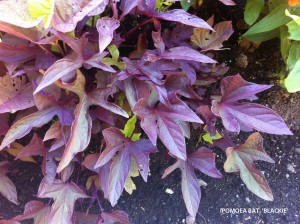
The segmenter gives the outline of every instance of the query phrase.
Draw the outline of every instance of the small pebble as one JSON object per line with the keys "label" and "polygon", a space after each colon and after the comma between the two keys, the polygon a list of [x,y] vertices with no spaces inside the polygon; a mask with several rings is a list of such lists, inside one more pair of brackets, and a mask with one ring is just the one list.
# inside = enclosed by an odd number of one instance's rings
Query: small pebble
{"label": "small pebble", "polygon": [[234,60],[236,60],[236,64],[235,62],[236,66],[237,66],[241,68],[247,68],[248,64],[248,58],[245,54],[241,54]]}
{"label": "small pebble", "polygon": [[174,191],[168,188],[164,191],[168,194],[172,194],[170,195],[174,194]]}
{"label": "small pebble", "polygon": [[288,164],[287,167],[288,170],[293,173],[296,173],[294,166],[292,164]]}

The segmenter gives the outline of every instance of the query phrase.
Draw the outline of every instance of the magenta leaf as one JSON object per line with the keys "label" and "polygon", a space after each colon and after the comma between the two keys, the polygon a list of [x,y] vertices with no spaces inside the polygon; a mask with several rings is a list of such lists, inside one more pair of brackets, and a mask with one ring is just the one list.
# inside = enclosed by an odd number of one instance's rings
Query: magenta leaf
{"label": "magenta leaf", "polygon": [[205,63],[216,63],[216,61],[207,56],[202,54],[195,50],[188,47],[175,47],[165,51],[161,54],[157,56],[152,54],[147,53],[147,57],[149,61],[153,62],[160,59],[170,59],[174,60],[175,59],[182,60],[195,61]]}
{"label": "magenta leaf", "polygon": [[215,154],[211,152],[212,151],[205,147],[200,147],[197,151],[193,153],[188,156],[189,160],[189,162],[194,168],[199,170],[203,173],[209,176],[216,178],[220,178],[222,177],[221,173],[217,170],[215,162]]}
{"label": "magenta leaf", "polygon": [[230,0],[219,0],[219,1],[228,6],[232,6],[236,5],[234,1]]}
{"label": "magenta leaf", "polygon": [[270,163],[274,163],[275,161],[267,155],[263,147],[263,140],[260,134],[257,132],[249,136],[245,143],[234,147],[230,147],[226,149],[226,154],[227,158],[224,164],[224,168],[225,172],[240,172],[241,179],[245,184],[249,190],[259,197],[265,200],[273,201],[273,195],[271,190],[264,176],[260,171],[256,169],[254,161],[259,160],[265,161]]}
{"label": "magenta leaf", "polygon": [[6,198],[13,203],[17,205],[19,204],[17,198],[17,191],[15,186],[13,183],[6,175],[9,172],[8,167],[8,161],[3,161],[1,162],[0,163],[0,193]]}
{"label": "magenta leaf", "polygon": [[102,211],[101,216],[103,219],[105,224],[110,224],[119,223],[126,224],[130,224],[130,223],[129,219],[128,214],[123,211],[119,210],[115,210],[117,211],[109,212],[103,212]]}
{"label": "magenta leaf", "polygon": [[76,108],[74,112],[75,116],[75,119],[72,124],[71,130],[71,134],[66,145],[63,156],[58,167],[57,172],[61,172],[69,164],[76,154],[84,150],[88,145],[90,141],[91,136],[92,120],[88,111],[89,107],[92,105],[97,105],[102,107],[112,112],[123,116],[128,117],[128,114],[122,109],[116,105],[107,101],[108,95],[113,93],[112,88],[107,87],[105,88],[97,88],[87,94],[85,91],[85,78],[81,72],[79,71],[76,76],[76,80],[72,83],[66,85],[60,82],[60,86],[75,93],[80,97],[80,101]]}
{"label": "magenta leaf", "polygon": [[6,220],[2,219],[4,220],[0,220],[0,224],[22,224],[20,222],[13,220]]}
{"label": "magenta leaf", "polygon": [[52,139],[56,139],[52,144],[49,150],[49,152],[53,151],[61,147],[66,144],[66,138],[65,134],[67,133],[69,137],[69,131],[69,127],[66,131],[63,130],[65,130],[61,125],[59,121],[55,123],[48,129],[48,130],[45,135],[43,141],[46,141]]}
{"label": "magenta leaf", "polygon": [[100,223],[101,218],[102,219],[100,215],[90,214],[85,213],[87,212],[79,212],[75,211],[73,214],[72,219],[72,223],[77,224],[96,224]]}
{"label": "magenta leaf", "polygon": [[[192,34],[191,40],[194,45],[200,48],[202,52],[204,51],[215,50],[219,50],[223,47],[222,43],[228,39],[233,33],[232,25],[231,21],[224,21],[219,23],[214,26],[215,32],[211,32],[207,30],[202,28],[198,28],[194,29],[193,36]],[[214,18],[215,17],[211,17],[208,22],[208,24],[213,24]]]}
{"label": "magenta leaf", "polygon": [[51,207],[39,201],[36,201],[35,200],[28,202],[25,206],[25,207],[24,211],[22,215],[19,215],[13,218],[14,220],[21,221],[28,219],[34,219],[34,224],[48,224],[48,221]]}
{"label": "magenta leaf", "polygon": [[106,180],[109,180],[109,175],[110,171],[111,161],[107,162],[107,163],[100,167],[94,168],[99,158],[99,155],[101,154],[96,153],[95,154],[91,154],[85,157],[85,159],[82,163],[83,166],[92,171],[94,171],[98,173],[99,179],[99,184],[103,192],[104,196],[104,198],[108,198],[108,196],[109,182]]}
{"label": "magenta leaf", "polygon": [[[144,139],[133,141],[125,137],[123,133],[119,129],[113,128],[108,128],[103,131],[103,135],[106,142],[106,146],[105,150],[101,153],[99,158],[94,168],[101,167],[106,164],[112,159],[112,162],[110,168],[109,180],[108,197],[113,207],[116,204],[123,190],[127,177],[128,177],[131,164],[131,155],[135,158],[140,169],[140,172],[145,181],[147,181],[148,171],[149,154],[157,151],[156,147],[148,140]],[[117,151],[119,153],[116,155]]]}
{"label": "magenta leaf", "polygon": [[220,172],[216,169],[215,162],[215,154],[205,147],[201,147],[195,152],[191,154],[187,157],[186,161],[179,159],[172,165],[166,169],[162,177],[164,178],[176,169],[180,168],[182,176],[181,186],[182,190],[183,197],[186,207],[188,211],[191,216],[196,217],[197,212],[199,207],[201,195],[200,185],[197,177],[195,173],[194,169],[197,169],[206,174],[213,177],[218,178],[222,176]]}
{"label": "magenta leaf", "polygon": [[75,115],[75,119],[72,124],[71,134],[66,146],[65,150],[58,167],[57,172],[61,172],[71,161],[75,155],[79,152],[83,151],[88,145],[90,141],[91,135],[91,133],[92,121],[88,112],[89,104],[87,101],[86,96],[77,106],[74,113]]}
{"label": "magenta leaf", "polygon": [[153,16],[160,19],[177,22],[187,25],[199,28],[203,28],[211,30],[213,30],[205,21],[198,17],[190,14],[185,11],[181,9],[173,9],[175,10],[170,10],[166,12],[160,13],[155,13]]}
{"label": "magenta leaf", "polygon": [[113,68],[106,64],[102,62],[102,60],[107,54],[107,52],[101,52],[103,53],[99,53],[95,54],[90,58],[84,61],[83,66],[88,69],[93,68],[93,67],[96,68],[102,69],[103,71],[112,72],[116,72]]}
{"label": "magenta leaf", "polygon": [[43,153],[46,149],[40,137],[35,133],[34,133],[33,137],[28,145],[25,146],[20,152],[17,156],[16,158],[26,157],[39,155],[43,155]]}
{"label": "magenta leaf", "polygon": [[8,33],[20,38],[23,39],[27,40],[31,42],[37,43],[41,41],[45,41],[41,39],[44,37],[42,33],[38,31],[38,29],[34,27],[35,28],[24,28],[10,24],[2,22],[0,22],[0,30],[6,33]]}
{"label": "magenta leaf", "polygon": [[71,73],[74,73],[75,75],[75,70],[81,67],[82,65],[82,63],[80,62],[65,58],[64,58],[57,61],[48,69],[47,70],[43,77],[42,81],[40,82],[38,86],[34,92],[34,94],[38,92],[44,88],[50,85],[61,78]]}
{"label": "magenta leaf", "polygon": [[286,125],[281,117],[276,113],[272,110],[264,106],[258,104],[250,103],[238,103],[237,101],[245,99],[251,100],[256,98],[255,94],[271,87],[272,86],[266,85],[261,85],[247,82],[241,78],[240,74],[235,76],[228,76],[222,80],[221,85],[222,96],[221,100],[213,100],[212,103],[213,105],[212,110],[216,115],[221,117],[223,124],[227,130],[234,132],[239,132],[241,129],[241,124],[249,128],[251,128],[268,133],[273,134],[283,134],[292,135],[292,133]]}
{"label": "magenta leaf", "polygon": [[72,224],[72,216],[76,200],[80,198],[87,198],[88,196],[75,184],[73,182],[69,183],[65,183],[59,180],[55,180],[51,185],[47,186],[47,190],[39,191],[42,189],[39,189],[38,196],[40,198],[53,198],[54,201],[51,207],[51,211],[50,211],[48,223],[51,224]]}
{"label": "magenta leaf", "polygon": [[0,117],[0,136],[3,135],[5,135],[9,129],[8,121],[8,117],[6,113],[4,113],[2,114],[1,112]]}
{"label": "magenta leaf", "polygon": [[121,0],[122,11],[123,11],[119,19],[119,20],[123,20],[121,19],[124,18],[124,16],[125,16],[135,7],[142,1],[140,0],[123,0],[122,2]]}
{"label": "magenta leaf", "polygon": [[0,146],[0,150],[1,150],[17,139],[19,139],[23,137],[30,132],[33,127],[40,127],[45,124],[49,122],[54,116],[58,116],[60,120],[72,120],[72,117],[70,113],[59,106],[55,106],[42,111],[39,111],[31,114],[19,120],[11,126],[2,142]]}
{"label": "magenta leaf", "polygon": [[210,107],[206,105],[202,105],[197,108],[197,113],[198,113],[204,118],[206,126],[206,131],[210,132],[211,137],[216,135],[216,129],[214,125],[217,119],[216,119],[217,117],[212,113]]}
{"label": "magenta leaf", "polygon": [[7,43],[1,42],[0,45],[0,60],[4,62],[19,63],[23,63],[21,62],[27,61],[34,58],[35,54],[36,56],[37,49],[34,45],[34,47],[22,44],[15,46]]}
{"label": "magenta leaf", "polygon": [[141,118],[141,126],[146,133],[153,144],[156,145],[157,136],[159,136],[162,141],[172,155],[178,158],[185,160],[186,158],[186,152],[185,141],[184,136],[181,129],[176,120],[191,122],[202,123],[200,119],[184,102],[180,100],[176,97],[170,98],[171,105],[171,109],[162,104],[160,104],[155,108],[148,105],[148,100],[144,99],[139,100],[133,109],[133,112]]}
{"label": "magenta leaf", "polygon": [[33,93],[32,95],[33,90],[31,84],[29,83],[26,84],[26,80],[25,77],[19,76],[21,77],[12,78],[8,75],[4,75],[6,76],[0,77],[0,113],[3,113],[8,112],[13,113],[19,110],[21,110],[29,108],[34,106]]}
{"label": "magenta leaf", "polygon": [[96,25],[98,33],[99,33],[99,48],[101,54],[108,45],[109,45],[113,38],[113,33],[120,25],[119,21],[112,18],[102,18],[97,21],[97,25]]}
{"label": "magenta leaf", "polygon": [[100,4],[104,1],[102,0],[92,0],[84,1],[62,0],[57,0],[55,1],[55,5],[54,14],[52,20],[52,24],[55,28],[57,30],[66,33],[66,32],[70,32],[74,30],[78,22],[80,21]]}
{"label": "magenta leaf", "polygon": [[97,88],[92,91],[89,93],[88,94],[88,100],[91,105],[97,105],[115,114],[121,115],[122,116],[128,118],[128,114],[120,107],[112,103],[108,102],[107,98],[112,94],[114,93],[114,89],[109,87],[104,87],[106,88]]}

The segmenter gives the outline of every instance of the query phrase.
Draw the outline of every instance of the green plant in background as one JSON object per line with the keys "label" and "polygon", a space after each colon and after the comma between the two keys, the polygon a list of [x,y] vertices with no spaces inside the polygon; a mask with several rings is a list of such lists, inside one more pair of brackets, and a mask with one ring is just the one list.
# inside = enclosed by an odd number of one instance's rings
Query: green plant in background
{"label": "green plant in background", "polygon": [[299,1],[275,0],[270,0],[266,4],[264,0],[247,0],[247,2],[244,14],[244,19],[246,23],[252,26],[242,37],[254,42],[260,42],[269,40],[275,38],[280,38],[280,44],[281,54],[286,65],[286,71],[284,72],[288,76],[282,81],[288,92],[295,92],[300,91],[300,8]]}

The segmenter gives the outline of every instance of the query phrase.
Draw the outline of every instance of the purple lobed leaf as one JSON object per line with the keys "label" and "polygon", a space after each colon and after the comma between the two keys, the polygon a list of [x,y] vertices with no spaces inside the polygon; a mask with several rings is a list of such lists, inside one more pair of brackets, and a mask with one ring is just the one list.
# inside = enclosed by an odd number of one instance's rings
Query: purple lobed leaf
{"label": "purple lobed leaf", "polygon": [[213,27],[212,29],[205,21],[198,17],[190,14],[185,11],[182,9],[173,9],[175,10],[170,10],[166,12],[160,13],[154,13],[154,17],[165,20],[177,22],[187,25],[199,28],[203,28],[208,29],[213,31]]}
{"label": "purple lobed leaf", "polygon": [[1,150],[17,139],[21,138],[30,132],[33,127],[40,127],[45,124],[47,123],[56,115],[62,120],[66,120],[63,118],[67,118],[71,115],[70,114],[62,108],[58,106],[54,107],[52,107],[45,110],[36,112],[25,117],[19,120],[11,126],[2,142],[0,146],[0,150]]}
{"label": "purple lobed leaf", "polygon": [[123,12],[122,13],[119,20],[121,20],[134,8],[139,4],[140,4],[141,0],[124,0],[122,1],[121,2],[121,7]]}
{"label": "purple lobed leaf", "polygon": [[200,147],[197,151],[193,153],[188,156],[188,161],[194,168],[199,170],[203,173],[209,176],[216,178],[220,178],[222,177],[221,173],[217,170],[215,162],[215,154],[211,152],[212,151],[205,147]]}
{"label": "purple lobed leaf", "polygon": [[8,75],[7,75],[3,77],[0,77],[0,113],[3,113],[8,112],[13,113],[19,110],[23,110],[34,106],[33,93],[32,95],[33,90],[31,84],[29,83],[26,84],[25,81],[26,79],[22,77],[12,78]]}
{"label": "purple lobed leaf", "polygon": [[148,100],[142,99],[138,101],[132,111],[137,115],[141,117],[141,126],[146,133],[153,144],[156,145],[157,136],[159,136],[162,141],[168,149],[170,153],[178,158],[185,160],[186,158],[185,138],[184,137],[181,129],[176,120],[193,122],[202,123],[199,117],[180,100],[175,96],[170,98],[171,105],[171,109],[162,104],[160,104],[155,108],[148,106]]}
{"label": "purple lobed leaf", "polygon": [[120,25],[119,21],[115,19],[111,18],[102,18],[98,20],[97,23],[96,27],[99,34],[99,48],[101,54],[108,45],[109,45],[113,38],[113,33]]}
{"label": "purple lobed leaf", "polygon": [[34,92],[34,94],[38,93],[41,90],[46,87],[50,85],[61,78],[71,73],[71,74],[74,73],[75,75],[75,70],[81,67],[82,66],[82,62],[80,62],[65,58],[64,58],[57,61],[48,69],[44,75],[42,80]]}
{"label": "purple lobed leaf", "polygon": [[91,135],[91,133],[92,121],[88,112],[89,104],[86,98],[84,98],[77,106],[74,113],[75,115],[75,119],[72,124],[71,130],[71,134],[66,145],[63,156],[61,160],[57,169],[57,172],[61,172],[64,168],[66,168],[73,158],[77,153],[83,151],[88,145],[90,141]]}
{"label": "purple lobed leaf", "polygon": [[205,63],[217,63],[216,61],[207,56],[200,53],[199,52],[188,47],[175,47],[165,51],[161,54],[157,56],[152,54],[147,53],[147,57],[149,61],[153,62],[160,59],[182,60],[195,61]]}
{"label": "purple lobed leaf", "polygon": [[[113,206],[116,204],[122,192],[131,167],[131,156],[134,156],[139,167],[141,175],[145,181],[147,181],[148,171],[149,158],[149,154],[157,151],[156,147],[148,140],[144,139],[141,139],[137,141],[133,141],[125,137],[123,133],[119,129],[113,128],[108,128],[103,131],[103,135],[106,142],[106,146],[105,150],[101,153],[99,158],[95,165],[94,169],[101,168],[107,164],[108,162],[112,160],[110,167],[109,177],[108,196],[109,200]],[[116,155],[117,151],[119,153]]]}
{"label": "purple lobed leaf", "polygon": [[221,88],[222,96],[221,100],[212,100],[212,110],[216,115],[221,117],[223,124],[227,130],[234,132],[239,132],[244,125],[247,130],[251,128],[268,133],[273,134],[283,134],[292,135],[292,133],[286,125],[281,117],[276,113],[272,110],[264,106],[258,104],[250,103],[237,103],[238,100],[246,99],[250,100],[254,98],[256,93],[260,92],[271,87],[268,85],[260,85],[248,82],[242,79],[240,75],[234,76],[229,76],[223,79],[221,83]]}
{"label": "purple lobed leaf", "polygon": [[57,30],[65,33],[70,32],[74,30],[78,22],[80,21],[88,14],[92,11],[99,5],[104,1],[102,0],[90,0],[86,1],[76,0],[57,0],[55,1],[55,5],[54,14],[52,20],[52,24],[55,28]]}

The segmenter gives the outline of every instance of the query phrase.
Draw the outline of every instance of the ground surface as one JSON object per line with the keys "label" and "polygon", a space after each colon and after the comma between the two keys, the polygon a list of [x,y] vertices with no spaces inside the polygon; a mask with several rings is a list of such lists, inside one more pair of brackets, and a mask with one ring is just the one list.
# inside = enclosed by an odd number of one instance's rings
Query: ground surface
{"label": "ground surface", "polygon": [[[261,95],[259,102],[272,108],[282,115],[293,132],[294,136],[284,136],[264,135],[264,146],[269,155],[275,160],[275,164],[262,163],[256,163],[258,169],[263,171],[275,197],[274,202],[267,202],[253,195],[245,186],[237,174],[226,174],[222,169],[225,158],[225,154],[220,150],[214,147],[214,152],[218,153],[217,164],[223,175],[223,179],[215,179],[199,174],[199,177],[208,183],[207,187],[202,188],[202,197],[196,223],[215,224],[219,223],[238,224],[244,223],[255,224],[271,223],[286,224],[300,223],[300,205],[299,194],[300,180],[299,176],[300,146],[300,93],[289,94],[278,86],[275,79],[269,75],[277,71],[282,63],[278,49],[278,42],[274,41],[265,43],[252,53],[238,47],[237,42],[238,30],[228,44],[232,51],[221,52],[217,54],[218,61],[224,61],[232,67],[228,75],[239,73],[247,80],[259,83],[274,83],[275,87]],[[133,179],[138,188],[131,196],[124,192],[118,204],[114,209],[119,209],[127,211],[133,224],[167,224],[186,223],[188,214],[182,199],[180,181],[181,177],[179,169],[161,181],[161,176],[164,170],[173,162],[165,158],[164,148],[160,146],[161,152],[151,157],[151,175],[145,184],[140,177]],[[35,198],[42,175],[38,164],[32,164],[16,161],[10,176],[17,188],[20,205],[16,206],[0,197],[0,218],[11,218],[16,215],[22,213],[25,203]],[[219,16],[218,20],[234,20],[234,26],[241,16],[241,9],[238,13],[233,9],[223,8],[217,3],[215,9],[223,12],[223,17]],[[196,148],[197,133],[187,143],[187,148]],[[250,133],[242,133],[236,138],[236,142],[242,142],[248,137]],[[240,214],[227,213],[230,208],[240,209]],[[239,63],[242,54],[242,60],[247,60],[248,66]],[[175,193],[167,194],[165,189],[170,189]],[[103,202],[105,208],[111,209],[107,202]],[[203,12],[207,19],[208,13],[203,8]],[[97,208],[92,208],[89,212],[96,212]],[[239,8],[243,7],[240,2]],[[285,208],[286,213],[282,214]],[[29,221],[23,223],[33,223]]]}

